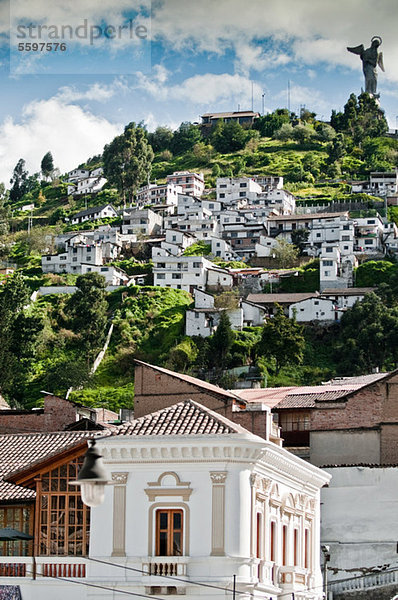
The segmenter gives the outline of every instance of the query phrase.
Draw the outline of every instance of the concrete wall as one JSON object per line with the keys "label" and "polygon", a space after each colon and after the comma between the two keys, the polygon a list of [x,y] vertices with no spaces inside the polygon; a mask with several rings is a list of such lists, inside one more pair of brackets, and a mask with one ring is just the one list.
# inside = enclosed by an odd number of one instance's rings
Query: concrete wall
{"label": "concrete wall", "polygon": [[339,431],[331,430],[329,431],[314,431],[310,432],[310,462],[318,466],[336,464],[357,464],[358,462],[372,464],[380,464],[380,430],[341,430]]}
{"label": "concrete wall", "polygon": [[329,580],[346,578],[366,574],[367,570],[379,566],[389,565],[396,567],[397,561],[398,521],[397,517],[398,507],[398,467],[335,467],[324,469],[333,477],[328,487],[321,490],[322,517],[321,522],[321,543],[330,546]]}

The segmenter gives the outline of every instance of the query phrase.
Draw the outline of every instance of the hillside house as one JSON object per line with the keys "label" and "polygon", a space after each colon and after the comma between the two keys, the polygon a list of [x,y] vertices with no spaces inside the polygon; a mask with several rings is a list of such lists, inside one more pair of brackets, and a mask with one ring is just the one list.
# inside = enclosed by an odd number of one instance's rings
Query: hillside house
{"label": "hillside house", "polygon": [[239,177],[235,178],[231,177],[218,177],[216,184],[216,189],[217,201],[221,202],[225,205],[242,198],[249,200],[249,202],[256,200],[258,196],[262,191],[261,187],[254,179],[246,177]]}
{"label": "hillside house", "polygon": [[181,185],[176,185],[171,182],[164,184],[154,184],[150,183],[138,189],[137,194],[137,206],[141,208],[145,207],[147,205],[177,205],[178,195],[183,193],[183,189]]}
{"label": "hillside house", "polygon": [[82,223],[86,221],[91,221],[108,218],[117,218],[118,216],[117,212],[111,204],[104,205],[86,209],[77,213],[71,217],[71,225]]}
{"label": "hillside house", "polygon": [[203,290],[207,289],[222,290],[227,290],[232,288],[232,276],[227,270],[219,268],[212,262],[203,257],[197,256],[174,256],[168,255],[165,250],[163,256],[157,251],[153,258],[153,264],[154,284],[163,287],[172,287],[178,289],[182,289],[192,293],[195,288]]}
{"label": "hillside house", "polygon": [[226,123],[235,122],[246,128],[250,128],[256,119],[260,117],[260,113],[252,111],[233,111],[231,112],[223,112],[207,113],[201,116],[201,131],[203,135],[209,135],[211,130],[220,120]]}
{"label": "hillside house", "polygon": [[205,185],[203,173],[198,173],[186,171],[177,171],[167,176],[167,182],[181,187],[182,189],[182,193],[193,196],[199,198],[204,193]]}
{"label": "hillside house", "polygon": [[194,302],[194,308],[186,311],[185,332],[185,336],[193,336],[198,335],[202,337],[207,337],[211,335],[216,331],[220,318],[222,312],[226,312],[230,320],[232,330],[241,330],[243,326],[243,310],[238,301],[235,307],[227,308],[215,307],[215,298],[210,294],[198,289],[193,290]]}
{"label": "hillside house", "polygon": [[160,215],[150,209],[144,209],[131,208],[123,210],[122,234],[140,234],[146,236],[153,236],[157,235],[161,232],[163,219]]}

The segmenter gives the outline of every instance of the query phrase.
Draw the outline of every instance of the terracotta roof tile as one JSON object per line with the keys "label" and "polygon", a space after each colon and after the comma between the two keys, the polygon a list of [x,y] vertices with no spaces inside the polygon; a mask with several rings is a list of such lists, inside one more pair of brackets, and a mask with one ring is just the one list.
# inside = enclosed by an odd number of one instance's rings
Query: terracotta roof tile
{"label": "terracotta roof tile", "polygon": [[137,419],[121,426],[118,431],[118,435],[135,435],[139,436],[154,435],[183,435],[216,434],[249,433],[248,431],[228,419],[192,400],[186,400]]}

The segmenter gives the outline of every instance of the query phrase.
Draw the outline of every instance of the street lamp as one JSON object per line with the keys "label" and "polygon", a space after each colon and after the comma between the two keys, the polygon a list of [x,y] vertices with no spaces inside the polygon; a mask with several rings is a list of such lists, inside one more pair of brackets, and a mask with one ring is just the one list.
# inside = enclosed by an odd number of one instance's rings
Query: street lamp
{"label": "street lamp", "polygon": [[103,503],[105,495],[105,485],[111,483],[108,479],[104,465],[102,456],[95,447],[96,443],[95,440],[89,440],[89,447],[85,455],[83,464],[78,474],[77,481],[69,482],[70,485],[80,485],[82,502],[86,505],[92,507],[96,507]]}

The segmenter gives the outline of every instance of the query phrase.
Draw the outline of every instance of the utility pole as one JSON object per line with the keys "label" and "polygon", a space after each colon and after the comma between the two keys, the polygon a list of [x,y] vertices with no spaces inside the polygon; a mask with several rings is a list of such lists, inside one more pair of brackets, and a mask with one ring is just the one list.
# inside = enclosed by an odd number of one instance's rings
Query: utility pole
{"label": "utility pole", "polygon": [[236,576],[234,573],[233,578],[233,600],[236,600]]}
{"label": "utility pole", "polygon": [[290,80],[289,78],[288,83],[287,95],[288,107],[288,111],[290,114]]}
{"label": "utility pole", "polygon": [[265,93],[262,93],[262,116],[264,116],[265,109],[264,106],[264,101]]}
{"label": "utility pole", "polygon": [[251,83],[251,107],[252,113],[254,109],[254,105],[253,90],[253,80]]}

